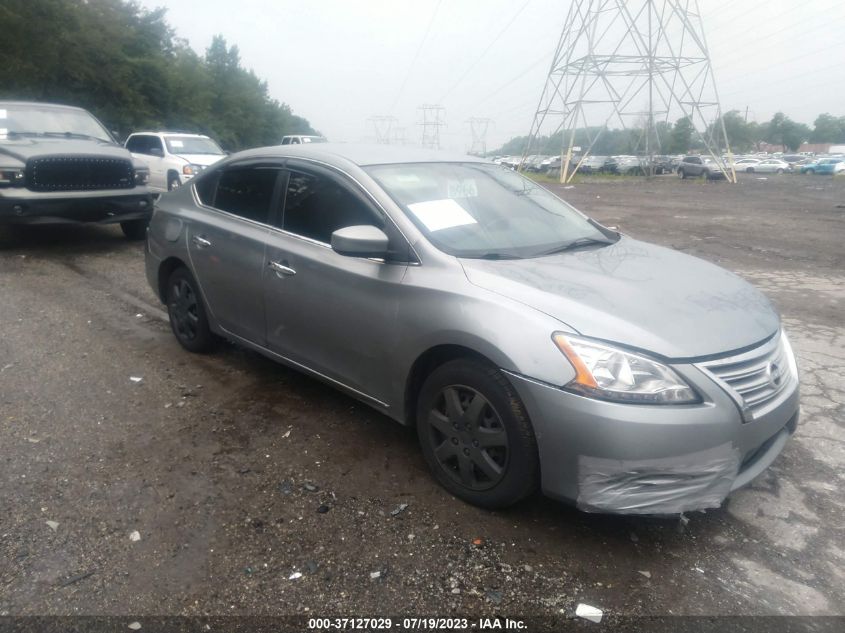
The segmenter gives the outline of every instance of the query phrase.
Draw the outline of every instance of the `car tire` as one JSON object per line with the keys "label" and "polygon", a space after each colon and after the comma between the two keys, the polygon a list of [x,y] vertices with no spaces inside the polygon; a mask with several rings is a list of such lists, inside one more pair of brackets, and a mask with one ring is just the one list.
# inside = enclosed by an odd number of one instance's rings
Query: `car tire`
{"label": "car tire", "polygon": [[754,168],[752,167],[748,167],[745,171],[750,174],[750,173],[754,173]]}
{"label": "car tire", "polygon": [[140,219],[121,222],[120,225],[122,231],[127,239],[133,241],[145,240],[149,221],[145,219]]}
{"label": "car tire", "polygon": [[684,170],[680,168],[679,168],[677,172],[678,175],[681,180],[682,178],[682,180],[686,178],[686,174]]}
{"label": "car tire", "polygon": [[417,429],[423,455],[435,479],[449,492],[471,504],[490,509],[502,508],[512,505],[535,492],[539,482],[539,459],[534,431],[518,395],[500,371],[491,365],[472,359],[458,359],[444,364],[432,372],[424,382],[418,394],[416,413]]}
{"label": "car tire", "polygon": [[181,182],[177,174],[171,174],[168,179],[167,187],[168,191],[173,191],[181,186]]}
{"label": "car tire", "polygon": [[776,172],[778,175],[782,175],[784,172],[785,171],[781,168],[778,168]]}
{"label": "car tire", "polygon": [[187,350],[194,353],[202,353],[210,351],[214,345],[214,336],[211,331],[203,299],[196,281],[188,269],[184,267],[179,267],[170,274],[165,290],[165,299],[171,328],[179,343]]}
{"label": "car tire", "polygon": [[813,169],[807,169],[805,173],[809,175],[813,175],[815,174],[815,170]]}

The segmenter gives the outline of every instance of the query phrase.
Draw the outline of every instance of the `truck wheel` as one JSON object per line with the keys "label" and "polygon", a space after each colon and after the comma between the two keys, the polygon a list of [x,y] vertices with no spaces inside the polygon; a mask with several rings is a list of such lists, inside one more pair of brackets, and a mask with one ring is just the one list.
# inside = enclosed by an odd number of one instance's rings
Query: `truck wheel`
{"label": "truck wheel", "polygon": [[144,219],[134,220],[121,222],[120,225],[123,233],[128,240],[136,241],[145,239],[148,225],[148,220]]}
{"label": "truck wheel", "polygon": [[182,185],[177,174],[171,174],[168,178],[168,191],[171,191],[180,187]]}

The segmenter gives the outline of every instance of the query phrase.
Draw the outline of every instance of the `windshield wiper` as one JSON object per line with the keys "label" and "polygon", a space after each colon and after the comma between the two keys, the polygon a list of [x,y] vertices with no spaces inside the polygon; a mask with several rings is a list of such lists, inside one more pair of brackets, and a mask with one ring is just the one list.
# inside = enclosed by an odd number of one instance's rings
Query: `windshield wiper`
{"label": "windshield wiper", "polygon": [[474,259],[495,260],[508,260],[521,259],[521,257],[512,254],[497,252],[489,252],[477,255],[470,257]]}
{"label": "windshield wiper", "polygon": [[539,257],[573,250],[585,246],[595,244],[607,245],[615,243],[613,240],[588,237],[582,237],[534,255],[534,257]]}

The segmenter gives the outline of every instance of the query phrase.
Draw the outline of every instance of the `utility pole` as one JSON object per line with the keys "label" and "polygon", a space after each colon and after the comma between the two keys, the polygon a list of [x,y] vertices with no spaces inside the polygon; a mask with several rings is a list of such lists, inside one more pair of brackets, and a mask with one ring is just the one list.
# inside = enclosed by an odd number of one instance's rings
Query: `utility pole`
{"label": "utility pole", "polygon": [[444,120],[445,110],[442,105],[434,105],[426,104],[419,107],[422,113],[422,121],[418,124],[422,126],[421,146],[433,149],[440,149],[440,128],[446,125]]}
{"label": "utility pole", "polygon": [[[541,135],[561,135],[561,182],[568,181],[577,173],[582,161],[592,153],[597,141],[611,125],[622,129],[645,128],[637,142],[636,153],[648,160],[649,170],[653,169],[653,158],[659,143],[655,120],[668,123],[683,116],[689,119],[704,150],[721,168],[730,182],[736,181],[710,57],[697,0],[572,0],[536,110],[522,159],[534,152]],[[573,148],[576,134],[579,130],[586,140],[579,161],[573,161]],[[728,159],[723,161],[720,146],[727,147]],[[720,120],[721,125],[707,125]]]}
{"label": "utility pole", "polygon": [[390,144],[392,140],[392,130],[398,121],[395,117],[387,115],[373,115],[369,120],[373,125],[375,133],[376,143],[381,144]]}
{"label": "utility pole", "polygon": [[472,117],[466,121],[469,123],[472,139],[471,147],[468,154],[484,157],[487,155],[487,147],[486,140],[488,129],[493,120],[486,118]]}

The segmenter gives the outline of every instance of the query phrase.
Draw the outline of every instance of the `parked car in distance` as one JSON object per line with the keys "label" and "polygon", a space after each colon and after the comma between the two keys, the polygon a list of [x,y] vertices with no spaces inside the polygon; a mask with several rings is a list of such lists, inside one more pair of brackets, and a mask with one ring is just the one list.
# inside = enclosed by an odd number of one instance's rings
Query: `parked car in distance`
{"label": "parked car in distance", "polygon": [[750,167],[753,172],[753,167],[760,163],[762,159],[752,158],[743,158],[733,161],[733,167],[736,172],[747,172]]}
{"label": "parked car in distance", "polygon": [[723,179],[726,177],[720,166],[710,158],[697,155],[691,155],[684,157],[678,166],[677,171],[678,176],[682,179],[690,177],[702,177],[710,180]]}
{"label": "parked car in distance", "polygon": [[749,173],[774,173],[781,174],[792,171],[792,166],[785,161],[775,158],[771,158],[767,159],[761,160],[755,164],[749,165],[744,170]]}
{"label": "parked car in distance", "polygon": [[0,101],[0,224],[94,223],[119,223],[125,235],[131,239],[143,239],[152,209],[152,196],[147,186],[149,169],[117,143],[109,131],[92,114],[81,108],[44,103]]}
{"label": "parked car in distance", "polygon": [[592,174],[602,172],[603,169],[608,159],[608,156],[597,156],[589,155],[582,160],[578,168],[578,172],[584,174]]}
{"label": "parked car in distance", "polygon": [[206,168],[227,155],[215,141],[204,135],[161,131],[159,132],[141,132],[130,134],[124,145],[136,159],[144,160],[150,170],[150,188],[158,192],[170,191],[182,185]]}
{"label": "parked car in distance", "polygon": [[311,135],[287,135],[282,137],[280,145],[291,145],[315,143],[324,143],[328,140],[323,136]]}
{"label": "parked car in distance", "polygon": [[216,334],[321,379],[404,424],[415,426],[424,456],[436,480],[455,496],[487,508],[508,506],[538,489],[588,511],[666,515],[718,506],[731,491],[750,482],[773,461],[797,426],[799,405],[797,368],[777,312],[759,291],[726,270],[673,249],[651,245],[607,229],[522,175],[477,158],[400,147],[323,144],[250,150],[226,158],[186,186],[160,199],[150,225],[145,264],[149,284],[167,307],[173,334],[192,353],[211,349]]}
{"label": "parked car in distance", "polygon": [[820,159],[813,169],[815,174],[824,175],[835,175],[841,173],[845,173],[845,158],[837,157]]}

